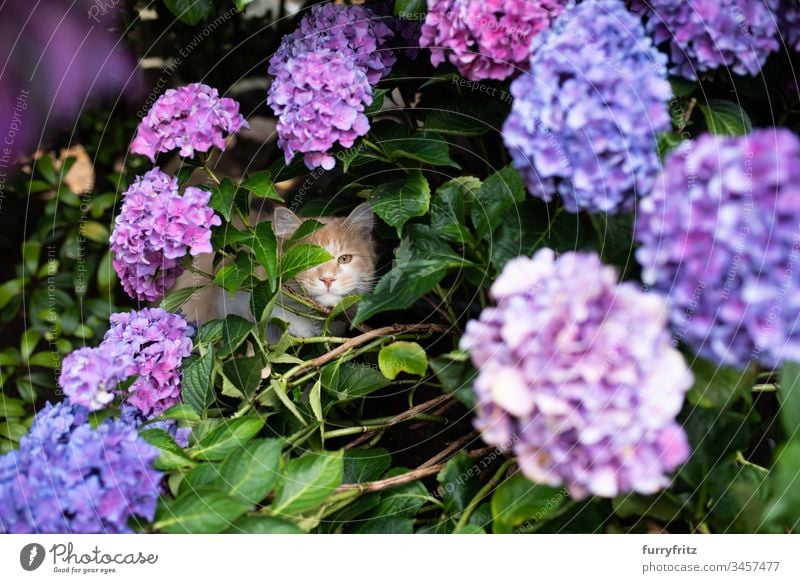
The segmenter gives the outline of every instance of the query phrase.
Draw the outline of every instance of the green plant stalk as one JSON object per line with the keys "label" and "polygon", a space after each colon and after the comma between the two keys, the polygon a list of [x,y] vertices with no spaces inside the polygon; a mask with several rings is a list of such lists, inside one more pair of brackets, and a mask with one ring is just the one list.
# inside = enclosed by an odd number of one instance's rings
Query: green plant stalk
{"label": "green plant stalk", "polygon": [[507,470],[513,462],[513,460],[506,460],[501,466],[495,474],[481,489],[469,503],[462,513],[455,527],[455,531],[462,529],[468,522],[471,516],[482,500],[495,489],[504,476]]}

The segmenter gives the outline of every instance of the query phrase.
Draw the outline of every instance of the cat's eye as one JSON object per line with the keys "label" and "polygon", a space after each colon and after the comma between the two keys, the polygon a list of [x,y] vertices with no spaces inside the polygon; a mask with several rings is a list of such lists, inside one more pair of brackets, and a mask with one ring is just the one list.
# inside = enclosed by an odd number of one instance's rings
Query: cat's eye
{"label": "cat's eye", "polygon": [[352,255],[346,254],[338,257],[338,263],[341,264],[347,264],[351,262],[353,257]]}

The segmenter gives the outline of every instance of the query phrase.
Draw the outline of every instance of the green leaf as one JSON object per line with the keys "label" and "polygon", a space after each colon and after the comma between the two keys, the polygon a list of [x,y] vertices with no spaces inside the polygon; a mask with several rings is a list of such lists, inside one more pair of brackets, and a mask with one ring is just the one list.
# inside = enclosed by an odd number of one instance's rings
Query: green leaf
{"label": "green leaf", "polygon": [[436,133],[425,131],[418,131],[411,136],[395,138],[382,142],[382,147],[391,160],[409,159],[436,166],[448,166],[460,169],[459,165],[449,157],[449,144]]}
{"label": "green leaf", "polygon": [[203,354],[185,366],[182,381],[182,400],[199,413],[203,414],[214,401],[214,391],[211,379],[214,360],[213,347],[209,345]]}
{"label": "green leaf", "polygon": [[480,473],[476,461],[471,459],[465,451],[462,451],[448,461],[447,465],[437,475],[442,499],[446,511],[451,514],[461,513],[467,506],[480,489],[481,485],[479,478]]}
{"label": "green leaf", "polygon": [[397,377],[400,372],[405,372],[417,376],[424,377],[427,371],[428,363],[427,356],[424,349],[416,342],[399,341],[383,347],[380,351],[378,358],[379,367],[382,374],[388,379],[393,380]]}
{"label": "green leaf", "polygon": [[472,209],[472,220],[478,237],[485,238],[491,234],[506,218],[506,211],[511,207],[525,200],[525,189],[520,175],[513,167],[507,166],[486,179],[481,187],[475,194]]}
{"label": "green leaf", "polygon": [[357,534],[412,534],[413,530],[414,520],[410,518],[405,518],[397,516],[378,516],[362,522],[355,532]]}
{"label": "green leaf", "polygon": [[176,17],[183,22],[192,26],[198,23],[210,10],[213,4],[213,0],[164,0],[165,4]]}
{"label": "green leaf", "polygon": [[427,5],[426,0],[395,0],[394,7],[394,15],[403,18],[413,20],[424,20],[424,15],[427,11]]}
{"label": "green leaf", "polygon": [[213,188],[209,204],[212,209],[219,212],[226,221],[230,221],[232,214],[236,191],[236,186],[229,178],[224,178],[219,185]]}
{"label": "green leaf", "polygon": [[231,524],[248,511],[252,507],[249,503],[214,490],[186,491],[174,500],[162,500],[158,508],[153,526],[155,530],[176,534],[185,533],[210,534],[219,533],[231,526]]}
{"label": "green leaf", "polygon": [[202,463],[198,465],[185,474],[184,479],[181,483],[178,490],[178,495],[181,495],[190,490],[198,490],[205,489],[210,490],[219,477],[219,464]]}
{"label": "green leaf", "polygon": [[316,420],[321,423],[324,421],[324,416],[322,404],[321,393],[322,383],[320,379],[317,379],[312,388],[309,394],[309,404]]}
{"label": "green leaf", "polygon": [[334,361],[323,368],[320,378],[324,389],[336,396],[337,400],[341,402],[348,401],[366,396],[388,385],[389,381],[381,374],[369,366],[355,363],[342,363],[338,361]]}
{"label": "green leaf", "polygon": [[226,532],[230,534],[303,534],[303,531],[293,524],[273,517],[259,516],[247,516],[234,523]]}
{"label": "green leaf", "polygon": [[218,342],[223,337],[223,329],[226,321],[217,319],[218,320],[213,320],[202,325],[198,331],[195,343],[197,345],[205,343],[208,344],[212,344]]}
{"label": "green leaf", "polygon": [[700,488],[712,472],[723,460],[732,458],[737,450],[746,450],[749,446],[750,431],[746,418],[742,415],[729,410],[721,411],[699,407],[692,407],[689,413],[682,422],[688,436],[692,453],[690,459],[678,470],[678,476],[693,487]]}
{"label": "green leaf", "polygon": [[264,424],[264,420],[256,417],[242,417],[232,420],[226,420],[218,427],[202,438],[197,447],[191,454],[194,459],[214,461],[223,459],[242,446],[259,432]]}
{"label": "green leaf", "polygon": [[261,372],[264,367],[264,363],[261,356],[254,356],[230,360],[225,362],[222,369],[225,376],[245,397],[251,396],[261,384]]}
{"label": "green leaf", "polygon": [[57,354],[50,351],[40,352],[32,355],[28,360],[28,366],[38,366],[53,369],[57,368],[60,362]]}
{"label": "green leaf", "polygon": [[166,431],[159,429],[145,429],[140,432],[140,436],[146,441],[160,450],[160,455],[153,465],[156,469],[169,471],[181,468],[190,468],[196,465],[183,450]]}
{"label": "green leaf", "polygon": [[248,320],[235,314],[229,314],[223,322],[222,337],[222,348],[219,350],[218,357],[223,358],[237,351],[253,330],[254,324]]}
{"label": "green leaf", "polygon": [[[380,502],[371,514],[377,517],[413,517],[431,497],[423,484],[418,480],[385,490]],[[407,468],[397,467],[386,473],[386,479],[408,472]]]}
{"label": "green leaf", "polygon": [[17,418],[26,416],[27,413],[24,407],[24,402],[19,399],[8,397],[0,393],[0,417],[9,418]]}
{"label": "green leaf", "polygon": [[429,211],[431,192],[427,181],[419,171],[414,171],[406,179],[392,181],[381,185],[373,190],[369,201],[376,214],[385,222],[397,230],[398,235],[402,234],[403,226],[412,218],[425,215]]}
{"label": "green leaf", "polygon": [[19,442],[21,438],[28,433],[28,428],[23,424],[19,422],[10,420],[0,421],[0,436],[7,438],[14,442]]}
{"label": "green leaf", "polygon": [[188,405],[180,403],[173,406],[166,410],[161,416],[162,418],[182,421],[197,422],[201,420],[195,409]]}
{"label": "green leaf", "polygon": [[298,274],[319,265],[331,260],[332,256],[325,250],[315,245],[307,244],[302,244],[291,248],[285,253],[281,259],[281,277],[283,281],[291,279]]}
{"label": "green leaf", "polygon": [[240,253],[236,258],[236,262],[224,266],[217,272],[214,278],[214,284],[224,288],[232,297],[252,276],[252,262],[246,253]]}
{"label": "green leaf", "polygon": [[674,499],[670,494],[664,493],[650,496],[646,496],[630,493],[612,499],[612,505],[615,514],[621,518],[630,518],[638,520],[646,516],[652,517],[667,523],[677,519],[681,513],[681,504]]}
{"label": "green leaf", "polygon": [[[466,102],[455,102],[444,106],[439,105],[425,117],[425,128],[442,134],[469,137],[477,137],[487,133],[500,125],[487,118],[487,109],[479,104],[473,104]],[[460,81],[463,77],[456,77],[455,81]]]}
{"label": "green leaf", "polygon": [[176,312],[198,292],[206,288],[208,286],[198,286],[196,287],[182,288],[171,293],[162,300],[160,307],[165,310],[171,312]]}
{"label": "green leaf", "polygon": [[704,115],[709,132],[719,135],[734,136],[747,134],[752,131],[752,123],[747,113],[742,109],[740,105],[734,102],[722,99],[709,99],[707,104],[700,104],[699,107]]}
{"label": "green leaf", "polygon": [[800,400],[800,364],[793,362],[786,362],[781,371],[778,395],[780,406],[780,412],[781,420],[787,436],[791,439],[797,439],[800,435]]}
{"label": "green leaf", "polygon": [[678,98],[686,97],[692,93],[698,86],[698,82],[688,80],[681,77],[673,77],[671,76],[669,80],[674,96]]}
{"label": "green leaf", "polygon": [[504,482],[497,488],[492,496],[491,505],[494,520],[493,525],[494,533],[510,533],[512,529],[528,522],[540,522],[544,520],[566,500],[567,496],[565,490],[539,484],[533,484],[520,474],[516,474]]}
{"label": "green leaf", "polygon": [[379,479],[391,464],[391,456],[387,450],[382,448],[364,448],[347,449],[344,454],[343,483],[360,483],[372,481]]}
{"label": "green leaf", "polygon": [[283,202],[282,198],[277,192],[273,184],[272,175],[269,171],[263,171],[252,176],[242,182],[241,187],[260,197]]}
{"label": "green leaf", "polygon": [[776,459],[775,466],[770,472],[770,487],[771,493],[770,500],[764,512],[763,522],[769,530],[776,532],[796,532],[800,524],[800,440],[793,440],[786,444],[780,451]]}
{"label": "green leaf", "polygon": [[753,368],[742,371],[729,367],[719,366],[705,359],[697,357],[693,360],[691,367],[694,378],[694,384],[688,395],[688,399],[692,404],[717,409],[729,408],[743,396],[749,394],[752,388],[755,377]]}
{"label": "green leaf", "polygon": [[4,308],[13,299],[19,297],[23,286],[23,279],[15,279],[6,282],[0,286],[0,309]]}
{"label": "green leaf", "polygon": [[471,176],[462,176],[450,180],[437,189],[431,204],[431,227],[448,239],[461,243],[469,240],[473,237],[465,227],[466,207],[474,198],[477,191],[481,189],[482,183],[479,179]]}
{"label": "green leaf", "polygon": [[371,294],[364,297],[360,303],[353,324],[357,325],[382,312],[404,310],[408,308],[438,285],[447,273],[447,264],[438,259],[431,261],[412,261],[397,267],[382,277]]}
{"label": "green leaf", "polygon": [[20,353],[22,362],[27,364],[31,355],[41,340],[41,334],[39,331],[32,329],[28,329],[22,334],[20,342]]}
{"label": "green leaf", "polygon": [[299,458],[293,459],[287,464],[276,491],[275,498],[271,508],[275,514],[284,515],[293,515],[317,507],[342,483],[343,469],[343,452],[340,450],[335,452],[309,453]]}
{"label": "green leaf", "polygon": [[237,450],[223,462],[219,472],[218,486],[229,494],[246,500],[253,504],[259,503],[271,492],[278,478],[281,459],[282,441],[277,439],[259,439],[250,442],[242,448]]}
{"label": "green leaf", "polygon": [[257,322],[261,322],[263,318],[271,312],[267,310],[275,296],[274,290],[272,288],[272,283],[264,281],[256,284],[251,292],[250,305],[251,311]]}
{"label": "green leaf", "polygon": [[302,222],[302,223],[292,235],[289,241],[299,241],[304,239],[323,228],[324,224],[314,219],[310,219]]}
{"label": "green leaf", "polygon": [[244,11],[247,6],[248,5],[254,1],[252,0],[234,0],[234,2],[236,9],[240,12]]}
{"label": "green leaf", "polygon": [[271,284],[273,292],[277,287],[277,269],[278,261],[277,252],[278,248],[277,241],[271,222],[267,221],[261,221],[255,228],[252,244],[252,248],[258,261],[264,269]]}
{"label": "green leaf", "polygon": [[118,281],[118,276],[112,264],[113,257],[111,252],[107,251],[103,256],[97,268],[97,279],[98,287],[102,294],[106,294],[111,291],[112,291]]}

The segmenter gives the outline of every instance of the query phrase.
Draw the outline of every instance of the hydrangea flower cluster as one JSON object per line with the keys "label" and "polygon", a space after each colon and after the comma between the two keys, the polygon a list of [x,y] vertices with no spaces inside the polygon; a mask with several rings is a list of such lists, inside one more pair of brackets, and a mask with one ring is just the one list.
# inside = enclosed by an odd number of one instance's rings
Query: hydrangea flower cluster
{"label": "hydrangea flower cluster", "polygon": [[649,192],[660,166],[657,150],[657,133],[671,128],[667,103],[673,93],[666,78],[666,57],[657,51],[637,18],[627,11],[621,0],[588,0],[565,13],[553,26],[536,37],[532,45],[531,68],[536,74],[523,74],[512,83],[511,92],[515,99],[503,129],[504,140],[532,195],[549,202],[558,193],[568,211],[630,212],[635,204],[635,194]]}
{"label": "hydrangea flower cluster", "polygon": [[778,49],[776,16],[780,13],[779,0],[705,0],[701,2],[677,2],[673,0],[630,0],[632,9],[644,15],[647,30],[657,44],[669,42],[672,66],[670,73],[692,80],[698,79],[698,74],[725,66],[740,75],[755,75],[760,71],[770,53]]}
{"label": "hydrangea flower cluster", "polygon": [[684,431],[674,420],[693,379],[681,355],[672,345],[666,329],[666,308],[658,295],[642,293],[633,283],[618,284],[615,269],[603,265],[597,254],[568,253],[556,260],[553,250],[543,249],[530,258],[522,257],[510,261],[490,290],[497,306],[484,309],[479,320],[469,322],[460,346],[469,352],[480,372],[474,384],[479,400],[475,424],[488,444],[515,451],[522,472],[532,481],[567,487],[572,497],[579,499],[591,494],[609,498],[628,491],[651,494],[669,485],[668,475],[687,459],[690,452]]}
{"label": "hydrangea flower cluster", "polygon": [[120,414],[119,419],[129,425],[137,429],[148,421],[147,429],[159,429],[164,431],[170,435],[180,447],[184,448],[189,445],[189,441],[192,431],[192,427],[180,427],[176,420],[166,419],[156,421],[152,421],[141,412],[139,408],[127,402],[123,402],[119,408]]}
{"label": "hydrangea flower cluster", "polygon": [[641,243],[636,256],[643,269],[643,281],[668,295],[674,335],[703,356],[718,362],[742,368],[756,359],[768,367],[776,367],[784,360],[800,360],[800,333],[796,323],[800,313],[800,236],[797,229],[800,224],[800,140],[788,130],[762,129],[742,137],[722,137],[705,134],[671,153],[651,195],[641,200],[635,236]]}
{"label": "hydrangea flower cluster", "polygon": [[478,3],[467,0],[428,0],[428,11],[421,31],[420,46],[431,48],[431,64],[438,66],[447,58],[465,78],[476,81],[488,79],[503,80],[521,70],[527,70],[531,41],[539,33],[550,26],[553,20],[559,16],[570,2],[569,0],[484,0]]}
{"label": "hydrangea flower cluster", "polygon": [[239,111],[239,103],[229,98],[220,98],[217,90],[201,83],[193,83],[176,89],[169,89],[159,97],[139,124],[136,135],[131,145],[131,152],[149,157],[154,163],[157,153],[165,153],[179,148],[181,157],[193,157],[196,152],[208,152],[213,146],[223,151],[225,147],[224,134],[235,134],[249,126]]}
{"label": "hydrangea flower cluster", "polygon": [[88,422],[87,410],[66,401],[54,406],[48,403],[37,415],[29,434],[20,439],[20,448],[0,457],[0,533],[64,533],[71,534],[94,533],[130,533],[128,522],[133,515],[152,521],[156,508],[162,474],[151,467],[159,454],[158,449],[141,439],[134,428],[121,420],[107,419],[95,429]]}
{"label": "hydrangea flower cluster", "polygon": [[330,171],[335,165],[335,158],[330,151],[337,142],[346,148],[351,147],[359,136],[365,135],[369,130],[369,122],[364,112],[367,106],[372,103],[372,89],[365,73],[347,56],[327,50],[305,53],[288,61],[278,74],[271,87],[268,102],[278,118],[277,127],[279,147],[283,149],[287,163],[299,152],[305,153],[305,162],[309,169],[320,167]]}
{"label": "hydrangea flower cluster", "polygon": [[357,138],[367,133],[370,125],[364,111],[372,102],[372,85],[387,74],[396,59],[388,45],[394,34],[374,13],[365,7],[324,4],[314,6],[302,20],[300,26],[292,35],[288,35],[270,61],[269,73],[276,77],[269,89],[267,102],[278,118],[277,129],[279,146],[284,150],[287,163],[298,153],[305,154],[304,161],[309,168],[333,169],[336,160],[330,151],[337,142],[346,148],[352,146]]}
{"label": "hydrangea flower cluster", "polygon": [[59,383],[65,394],[75,403],[93,411],[105,408],[120,391],[119,383],[132,376],[139,376],[128,389],[127,401],[148,417],[159,415],[180,401],[181,362],[192,352],[191,329],[182,317],[159,308],[147,308],[137,312],[113,314],[110,319],[111,326],[99,347],[79,349],[64,359]]}
{"label": "hydrangea flower cluster", "polygon": [[781,9],[778,15],[779,21],[779,30],[786,45],[795,50],[800,52],[800,5],[794,0],[781,0]]}
{"label": "hydrangea flower cluster", "polygon": [[298,28],[291,34],[284,37],[279,48],[270,60],[269,73],[274,76],[279,76],[287,63],[292,59],[305,53],[327,50],[340,53],[349,57],[366,75],[371,85],[375,84],[384,76],[389,73],[396,60],[395,56],[389,47],[389,43],[395,33],[371,10],[363,6],[347,6],[331,4],[317,4],[312,7],[302,19]]}
{"label": "hydrangea flower cluster", "polygon": [[126,191],[123,205],[110,238],[110,247],[114,254],[113,265],[120,278],[123,288],[131,297],[145,301],[152,301],[162,296],[165,290],[172,286],[184,270],[182,263],[186,254],[196,255],[211,252],[211,227],[221,225],[221,220],[208,205],[212,193],[198,188],[189,187],[180,195],[177,178],[169,176],[156,167],[141,177]]}

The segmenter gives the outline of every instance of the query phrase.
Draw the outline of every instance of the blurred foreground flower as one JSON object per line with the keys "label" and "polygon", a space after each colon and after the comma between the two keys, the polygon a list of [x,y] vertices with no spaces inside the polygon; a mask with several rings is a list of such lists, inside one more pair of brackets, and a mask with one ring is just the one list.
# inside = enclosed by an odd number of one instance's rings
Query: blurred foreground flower
{"label": "blurred foreground flower", "polygon": [[161,473],[151,467],[159,454],[158,449],[139,438],[135,429],[121,420],[108,419],[94,428],[88,423],[87,411],[79,406],[64,402],[54,406],[49,404],[38,413],[29,433],[21,439],[19,449],[0,457],[0,533],[132,533],[128,521],[133,515],[148,520],[153,519],[159,494]]}
{"label": "blurred foreground flower", "polygon": [[420,39],[420,47],[430,47],[432,65],[437,66],[448,59],[464,77],[474,81],[489,79],[504,80],[520,71],[528,69],[531,42],[536,35],[550,26],[551,22],[563,12],[570,0],[483,0],[479,2],[467,0],[428,0],[428,10]]}
{"label": "blurred foreground flower", "polygon": [[636,235],[641,244],[636,256],[643,269],[643,280],[668,296],[675,335],[704,357],[741,368],[756,360],[771,368],[786,360],[800,361],[800,266],[800,140],[788,130],[763,129],[742,137],[722,137],[705,134],[670,153],[652,194],[640,201]]}
{"label": "blurred foreground flower", "polygon": [[523,74],[512,83],[511,92],[515,99],[509,116],[503,128],[504,140],[532,195],[550,201],[558,193],[568,211],[628,212],[634,209],[636,194],[647,195],[660,166],[657,149],[657,134],[671,128],[667,102],[671,96],[671,89],[666,79],[666,57],[657,51],[637,18],[628,12],[620,0],[589,0],[563,14],[552,27],[535,38],[532,46],[531,73]]}
{"label": "blurred foreground flower", "polygon": [[124,289],[131,297],[145,301],[152,301],[161,297],[184,271],[183,260],[187,254],[194,256],[212,251],[211,240],[211,227],[221,225],[221,219],[208,207],[211,192],[193,187],[186,188],[184,194],[180,195],[177,178],[165,174],[157,166],[135,181],[125,193],[121,210],[110,238],[110,247],[114,255],[113,264]]}
{"label": "blurred foreground flower", "polygon": [[214,146],[221,150],[225,150],[225,134],[234,134],[250,126],[239,112],[239,103],[230,98],[220,98],[217,90],[201,83],[194,83],[175,89],[169,89],[159,97],[138,126],[136,136],[131,144],[132,153],[144,155],[154,162],[157,154],[179,149],[181,157],[194,157],[196,152],[206,153]]}
{"label": "blurred foreground flower", "polygon": [[474,387],[479,399],[476,425],[487,444],[513,450],[523,473],[531,480],[555,486],[565,485],[573,498],[579,499],[591,494],[608,497],[632,491],[650,495],[669,485],[669,474],[688,458],[689,448],[683,429],[674,421],[693,379],[680,353],[672,347],[666,328],[666,309],[660,297],[642,292],[632,283],[618,284],[615,269],[603,265],[596,254],[568,253],[556,260],[552,250],[543,249],[530,258],[523,257],[510,261],[490,291],[498,306],[484,309],[479,320],[469,322],[460,347],[470,352],[479,373]]}

